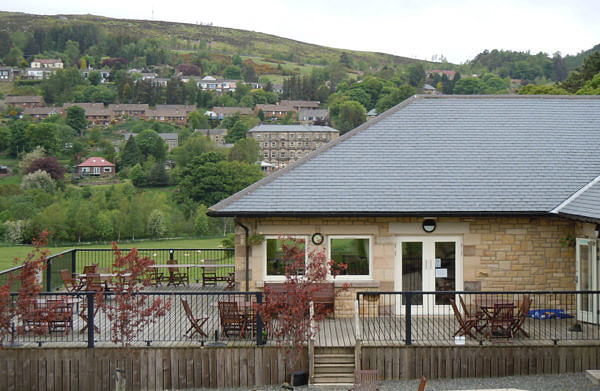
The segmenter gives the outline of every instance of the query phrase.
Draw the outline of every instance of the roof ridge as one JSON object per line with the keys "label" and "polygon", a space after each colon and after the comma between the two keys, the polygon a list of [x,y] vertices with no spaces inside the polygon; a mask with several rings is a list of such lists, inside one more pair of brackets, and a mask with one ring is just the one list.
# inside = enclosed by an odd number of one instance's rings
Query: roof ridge
{"label": "roof ridge", "polygon": [[557,215],[564,208],[579,197],[582,194],[599,182],[600,182],[600,175],[599,175],[593,179],[585,185],[578,190],[572,194],[560,204],[556,207],[549,212]]}
{"label": "roof ridge", "polygon": [[322,147],[310,153],[299,160],[279,171],[262,179],[248,187],[236,193],[212,206],[208,210],[208,214],[219,210],[238,200],[243,196],[247,195],[255,191],[261,187],[270,183],[289,172],[311,160],[364,130],[386,118],[415,101],[426,95],[413,95],[405,100],[376,117],[364,123],[326,144]]}

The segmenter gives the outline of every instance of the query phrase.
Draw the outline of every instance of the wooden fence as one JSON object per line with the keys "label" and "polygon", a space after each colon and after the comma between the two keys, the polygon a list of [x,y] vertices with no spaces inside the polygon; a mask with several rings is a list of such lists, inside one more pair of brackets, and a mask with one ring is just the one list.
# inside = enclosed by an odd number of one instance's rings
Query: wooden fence
{"label": "wooden fence", "polygon": [[414,379],[423,376],[429,379],[443,378],[496,377],[519,375],[552,374],[579,372],[600,367],[600,345],[592,345],[588,343],[576,345],[572,344],[560,346],[549,345],[545,346],[440,346],[418,346],[386,347],[382,346],[372,347],[362,346],[360,357],[362,369],[378,369],[380,380]]}
{"label": "wooden fence", "polygon": [[[115,390],[115,369],[126,367],[127,390],[157,390],[174,389],[251,387],[282,383],[289,380],[291,370],[286,365],[285,352],[275,347],[255,347],[241,348],[235,347],[153,348],[132,348],[126,355],[122,349],[110,348],[7,348],[0,351],[3,357],[0,361],[0,390],[38,390],[42,391],[59,390]],[[306,357],[301,362],[301,368],[307,368]]]}

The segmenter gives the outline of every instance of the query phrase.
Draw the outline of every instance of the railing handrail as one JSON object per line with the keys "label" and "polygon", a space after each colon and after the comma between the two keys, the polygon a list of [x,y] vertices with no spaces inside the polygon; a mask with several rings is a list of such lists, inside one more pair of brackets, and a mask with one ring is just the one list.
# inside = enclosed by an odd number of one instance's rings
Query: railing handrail
{"label": "railing handrail", "polygon": [[[137,251],[173,251],[177,250],[182,251],[231,251],[236,249],[226,247],[228,248],[223,247],[217,248],[139,248],[135,247]],[[92,248],[84,248],[80,249],[73,249],[73,250],[85,252],[92,251],[101,251],[105,252],[108,251],[112,252],[114,250],[110,248],[100,248],[96,249]],[[124,251],[131,251],[134,247],[129,248],[119,248],[119,250]]]}
{"label": "railing handrail", "polygon": [[489,295],[498,294],[504,294],[508,295],[511,294],[515,295],[522,294],[594,294],[600,294],[600,290],[526,290],[518,291],[514,290],[508,291],[502,291],[495,290],[491,291],[362,291],[356,292],[357,298],[360,296],[394,295],[401,295],[410,294],[415,295],[422,294],[426,295],[437,294],[441,295],[444,294],[468,294],[466,295],[483,294]]}

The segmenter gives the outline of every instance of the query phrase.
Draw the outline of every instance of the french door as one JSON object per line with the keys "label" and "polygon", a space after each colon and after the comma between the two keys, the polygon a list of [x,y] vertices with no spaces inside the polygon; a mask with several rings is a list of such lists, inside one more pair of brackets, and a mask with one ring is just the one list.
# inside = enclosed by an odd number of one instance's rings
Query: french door
{"label": "french door", "polygon": [[[455,236],[420,236],[416,237],[399,237],[396,246],[395,291],[413,291],[436,292],[459,291],[463,289],[462,248],[462,238]],[[412,300],[412,314],[452,314],[450,300],[455,298],[455,294],[427,294],[414,296]],[[396,303],[396,313],[405,313],[405,306],[404,299],[397,298]]]}
{"label": "french door", "polygon": [[[596,255],[596,240],[578,238],[576,241],[576,287],[577,291],[595,291],[599,289],[598,282],[598,269]],[[596,295],[586,294],[577,294],[577,320],[590,323],[598,323],[598,299]]]}

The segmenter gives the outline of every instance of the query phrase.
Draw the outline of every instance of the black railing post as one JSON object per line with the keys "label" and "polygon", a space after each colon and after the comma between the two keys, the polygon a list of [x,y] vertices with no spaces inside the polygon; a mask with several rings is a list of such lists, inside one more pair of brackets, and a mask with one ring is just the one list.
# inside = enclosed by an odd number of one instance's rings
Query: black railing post
{"label": "black railing post", "polygon": [[259,304],[257,310],[256,327],[257,331],[256,340],[258,346],[263,345],[267,342],[263,339],[263,322],[261,312],[263,300],[263,293],[258,291],[257,296],[257,303]]}
{"label": "black railing post", "polygon": [[71,263],[71,274],[74,275],[77,271],[77,258],[76,260],[77,254],[77,250],[75,249],[72,250]]}
{"label": "black railing post", "polygon": [[46,262],[46,290],[47,292],[51,292],[52,288],[51,281],[51,274],[52,270],[51,265],[51,259],[47,259]]}
{"label": "black railing post", "polygon": [[94,307],[94,292],[90,292],[86,293],[88,305],[87,309],[88,325],[87,323],[88,329],[88,348],[94,348],[94,334],[95,330]]}
{"label": "black railing post", "polygon": [[411,315],[412,305],[412,300],[413,294],[410,292],[405,292],[405,299],[406,302],[405,307],[405,316],[406,314],[405,323],[405,333],[406,337],[405,344],[410,346],[412,343]]}
{"label": "black railing post", "polygon": [[[174,259],[174,250],[170,249],[172,250],[169,250],[169,259],[172,260]],[[180,263],[183,261],[179,260],[179,264]]]}

